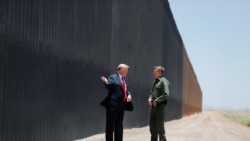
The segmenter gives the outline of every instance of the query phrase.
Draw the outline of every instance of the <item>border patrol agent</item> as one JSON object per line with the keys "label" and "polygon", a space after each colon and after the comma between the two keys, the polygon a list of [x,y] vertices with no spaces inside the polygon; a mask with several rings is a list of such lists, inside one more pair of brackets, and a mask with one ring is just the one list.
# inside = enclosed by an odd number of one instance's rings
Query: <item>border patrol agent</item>
{"label": "border patrol agent", "polygon": [[167,104],[167,100],[169,96],[169,86],[170,82],[163,76],[164,72],[164,67],[162,66],[155,66],[154,68],[153,75],[155,79],[154,82],[151,93],[148,99],[148,103],[152,108],[151,107],[149,126],[150,126],[151,140],[152,141],[157,141],[159,136],[160,141],[164,141],[168,140],[166,138],[164,126],[164,122],[165,108]]}

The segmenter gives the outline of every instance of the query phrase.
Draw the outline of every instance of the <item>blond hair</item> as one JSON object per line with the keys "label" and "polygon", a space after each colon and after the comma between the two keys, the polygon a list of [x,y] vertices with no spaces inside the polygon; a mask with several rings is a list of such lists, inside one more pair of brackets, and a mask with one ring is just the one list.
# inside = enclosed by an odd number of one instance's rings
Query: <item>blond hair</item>
{"label": "blond hair", "polygon": [[117,67],[117,71],[119,71],[121,69],[125,68],[129,68],[129,66],[125,64],[119,64]]}

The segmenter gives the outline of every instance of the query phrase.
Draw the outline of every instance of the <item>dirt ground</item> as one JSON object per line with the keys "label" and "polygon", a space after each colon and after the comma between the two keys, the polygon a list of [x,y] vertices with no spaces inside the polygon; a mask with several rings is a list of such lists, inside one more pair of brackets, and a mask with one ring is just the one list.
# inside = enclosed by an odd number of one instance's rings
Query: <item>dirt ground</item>
{"label": "dirt ground", "polygon": [[[165,123],[165,126],[167,138],[168,141],[250,141],[250,127],[241,124],[231,120],[223,116],[223,114],[233,111],[222,111],[206,110],[201,113],[196,114],[182,118],[183,119],[173,120]],[[124,131],[124,141],[150,141],[150,136],[149,127],[138,128],[126,129]],[[77,141],[105,141],[105,134],[99,134],[83,139]]]}

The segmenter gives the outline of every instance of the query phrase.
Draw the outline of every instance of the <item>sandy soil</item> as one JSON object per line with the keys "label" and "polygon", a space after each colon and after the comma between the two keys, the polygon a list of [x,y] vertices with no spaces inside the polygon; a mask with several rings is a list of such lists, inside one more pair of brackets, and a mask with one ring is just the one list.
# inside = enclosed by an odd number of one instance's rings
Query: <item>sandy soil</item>
{"label": "sandy soil", "polygon": [[[248,127],[224,117],[223,114],[233,111],[220,111],[206,110],[201,113],[192,115],[181,119],[175,120],[170,121],[165,123],[165,126],[167,138],[168,141],[250,141],[250,127]],[[124,131],[124,141],[150,141],[149,127],[138,128],[126,129]],[[105,141],[105,134],[99,134],[83,139],[77,141]]]}

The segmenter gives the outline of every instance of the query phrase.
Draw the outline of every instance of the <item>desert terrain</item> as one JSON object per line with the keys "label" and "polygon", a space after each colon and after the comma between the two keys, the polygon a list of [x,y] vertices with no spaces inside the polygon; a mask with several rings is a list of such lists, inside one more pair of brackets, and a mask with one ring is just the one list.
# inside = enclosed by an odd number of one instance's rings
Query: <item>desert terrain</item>
{"label": "desert terrain", "polygon": [[[205,110],[201,113],[193,114],[194,115],[184,117],[180,119],[169,121],[165,123],[166,135],[168,141],[250,141],[250,127],[239,123],[228,118],[224,116],[227,113],[233,112],[238,114],[242,114],[243,112],[237,111],[229,111],[209,110]],[[150,141],[150,135],[149,128],[147,125],[146,127],[138,128],[124,129],[124,136],[123,141]],[[99,134],[88,137],[77,141],[105,141],[105,133]],[[246,111],[244,112],[250,115],[250,111]]]}

